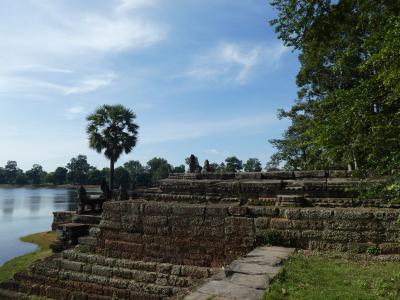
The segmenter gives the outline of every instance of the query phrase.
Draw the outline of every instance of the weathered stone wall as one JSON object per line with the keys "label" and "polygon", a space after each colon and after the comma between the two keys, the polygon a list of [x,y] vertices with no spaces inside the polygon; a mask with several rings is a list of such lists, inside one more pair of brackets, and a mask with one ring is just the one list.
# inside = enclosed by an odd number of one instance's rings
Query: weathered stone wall
{"label": "weathered stone wall", "polygon": [[311,249],[363,250],[372,245],[380,246],[382,253],[400,252],[400,238],[399,211],[390,209],[362,208],[296,208],[228,205],[201,205],[137,201],[107,202],[100,226],[101,230],[96,247],[97,251],[110,257],[138,259],[167,262],[177,264],[204,266],[221,266],[248,252],[258,244],[267,242]]}
{"label": "weathered stone wall", "polygon": [[238,206],[216,205],[198,205],[136,201],[128,201],[124,202],[110,202],[105,204],[103,216],[100,226],[101,231],[98,239],[97,250],[105,255],[113,257],[159,261],[177,264],[204,266],[220,266],[246,253],[253,248],[255,239],[252,219],[245,216],[247,209]]}
{"label": "weathered stone wall", "polygon": [[351,188],[360,181],[348,176],[348,172],[336,171],[283,172],[224,174],[180,174],[161,181],[158,188],[149,189],[143,192],[144,197],[127,201],[113,201],[105,203],[102,216],[80,215],[68,213],[55,213],[55,223],[73,222],[70,226],[89,226],[88,235],[78,238],[79,244],[72,250],[64,251],[59,255],[37,263],[27,272],[17,273],[12,280],[0,284],[0,298],[9,295],[4,299],[22,299],[22,295],[33,294],[58,299],[91,299],[112,300],[116,296],[123,299],[173,299],[187,292],[217,269],[244,255],[257,246],[265,243],[311,249],[328,249],[364,251],[371,247],[378,247],[383,254],[400,253],[400,211],[396,205],[379,200],[360,201]]}
{"label": "weathered stone wall", "polygon": [[72,218],[76,213],[73,211],[56,211],[58,212],[53,212],[53,216],[52,231],[55,231],[57,228],[57,226],[63,224],[72,222]]}

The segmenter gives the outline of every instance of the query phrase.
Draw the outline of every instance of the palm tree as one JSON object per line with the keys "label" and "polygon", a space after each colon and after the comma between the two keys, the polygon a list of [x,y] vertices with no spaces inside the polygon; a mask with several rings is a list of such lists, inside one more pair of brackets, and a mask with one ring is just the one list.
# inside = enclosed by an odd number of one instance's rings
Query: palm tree
{"label": "palm tree", "polygon": [[98,108],[97,108],[95,112],[87,117],[88,124],[87,129],[87,133],[89,137],[89,145],[99,153],[101,153],[104,149],[104,154],[110,161],[110,189],[112,190],[114,186],[114,165],[115,163],[123,152],[127,153],[131,152],[136,145],[138,137],[138,130],[139,126],[133,121],[136,117],[135,113],[131,110],[121,105],[104,105]]}

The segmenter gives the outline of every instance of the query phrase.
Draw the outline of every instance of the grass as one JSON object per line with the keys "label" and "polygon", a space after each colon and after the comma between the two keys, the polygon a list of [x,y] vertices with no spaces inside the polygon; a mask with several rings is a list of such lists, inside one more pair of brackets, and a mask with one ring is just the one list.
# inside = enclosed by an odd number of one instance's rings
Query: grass
{"label": "grass", "polygon": [[297,300],[301,299],[314,300],[329,300],[338,299],[343,300],[347,299],[352,300],[383,300],[400,299],[400,262],[388,261],[372,261],[368,255],[358,259],[346,257],[341,254],[333,253],[315,254],[307,256],[300,253],[296,253],[286,261],[282,272],[277,276],[272,285],[270,291],[265,295],[265,300]]}
{"label": "grass", "polygon": [[26,254],[15,258],[7,262],[2,266],[0,268],[0,282],[11,278],[17,272],[23,271],[27,269],[34,261],[45,258],[51,255],[52,253],[51,249],[49,248],[51,243],[55,240],[55,232],[44,232],[30,235],[20,238],[21,241],[36,244],[40,247],[37,251]]}

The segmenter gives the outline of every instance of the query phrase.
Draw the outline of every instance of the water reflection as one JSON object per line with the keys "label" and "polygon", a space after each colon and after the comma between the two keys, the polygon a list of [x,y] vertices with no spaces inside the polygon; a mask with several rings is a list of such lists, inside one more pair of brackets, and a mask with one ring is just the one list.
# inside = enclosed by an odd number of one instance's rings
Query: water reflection
{"label": "water reflection", "polygon": [[40,204],[42,199],[40,195],[29,196],[29,208],[31,213],[32,213],[36,212],[40,210]]}
{"label": "water reflection", "polygon": [[75,210],[77,206],[76,199],[76,190],[40,188],[35,189],[29,188],[0,188],[0,265],[6,261],[16,256],[26,253],[36,248],[33,245],[20,242],[19,237],[32,233],[46,231],[50,230],[53,216],[53,211]]}
{"label": "water reflection", "polygon": [[14,207],[14,203],[13,199],[5,199],[3,204],[2,209],[4,215],[12,215],[13,213]]}

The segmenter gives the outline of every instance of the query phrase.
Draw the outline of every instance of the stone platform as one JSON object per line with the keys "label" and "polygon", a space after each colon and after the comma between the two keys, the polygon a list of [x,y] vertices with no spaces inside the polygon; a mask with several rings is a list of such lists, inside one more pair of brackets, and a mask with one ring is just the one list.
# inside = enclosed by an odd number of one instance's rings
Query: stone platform
{"label": "stone platform", "polygon": [[[400,253],[400,211],[397,207],[379,199],[360,201],[352,187],[360,182],[345,171],[285,172],[222,174],[198,174],[172,175],[167,179],[161,181],[159,187],[145,190],[142,197],[124,201],[111,201],[104,203],[101,219],[88,230],[88,235],[78,237],[78,245],[44,261],[35,263],[28,272],[17,273],[12,280],[0,284],[0,299],[24,299],[22,295],[35,295],[64,300],[158,299],[179,299],[209,278],[214,278],[199,289],[199,293],[232,299],[239,296],[242,290],[248,289],[255,295],[261,294],[268,281],[280,263],[292,250],[281,250],[270,248],[252,249],[268,244],[308,249],[330,249],[361,252],[376,246],[382,254]],[[91,217],[80,217],[59,213],[58,220],[90,222]],[[225,267],[225,276],[218,280],[213,276]]]}

